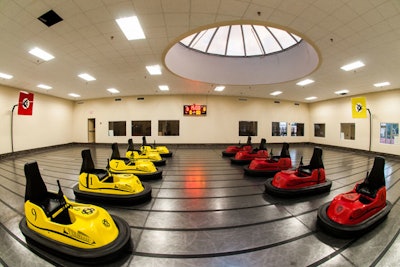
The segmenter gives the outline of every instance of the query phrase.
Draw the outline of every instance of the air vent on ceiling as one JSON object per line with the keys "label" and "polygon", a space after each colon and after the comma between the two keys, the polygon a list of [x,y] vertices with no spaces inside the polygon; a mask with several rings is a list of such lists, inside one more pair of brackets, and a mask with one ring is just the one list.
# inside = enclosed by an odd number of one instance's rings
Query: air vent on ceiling
{"label": "air vent on ceiling", "polygon": [[47,26],[49,27],[63,20],[59,15],[52,10],[51,10],[37,18]]}
{"label": "air vent on ceiling", "polygon": [[247,101],[247,98],[240,98],[237,100],[242,101]]}
{"label": "air vent on ceiling", "polygon": [[144,100],[144,97],[138,97],[137,100]]}
{"label": "air vent on ceiling", "polygon": [[113,100],[118,101],[122,101],[122,99],[120,98],[116,98]]}

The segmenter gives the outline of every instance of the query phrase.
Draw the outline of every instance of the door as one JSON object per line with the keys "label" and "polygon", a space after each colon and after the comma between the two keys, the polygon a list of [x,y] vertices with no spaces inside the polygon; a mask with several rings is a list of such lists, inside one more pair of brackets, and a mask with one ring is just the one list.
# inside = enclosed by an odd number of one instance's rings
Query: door
{"label": "door", "polygon": [[95,120],[94,118],[90,118],[89,120],[88,118],[88,143],[95,143]]}

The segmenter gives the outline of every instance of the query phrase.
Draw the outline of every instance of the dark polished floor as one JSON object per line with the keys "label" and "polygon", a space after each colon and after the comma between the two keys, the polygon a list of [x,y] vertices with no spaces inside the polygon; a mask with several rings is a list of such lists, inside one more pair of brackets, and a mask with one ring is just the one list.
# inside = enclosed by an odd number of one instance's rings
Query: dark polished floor
{"label": "dark polished floor", "polygon": [[[140,205],[125,207],[105,206],[109,212],[125,219],[131,227],[134,251],[111,266],[300,266],[398,266],[400,258],[400,215],[400,162],[399,158],[386,156],[385,174],[388,192],[387,196],[393,207],[387,219],[372,231],[358,238],[341,239],[325,234],[316,227],[317,210],[320,205],[331,200],[337,194],[351,189],[356,182],[363,179],[372,166],[374,155],[363,154],[330,148],[323,148],[323,159],[328,179],[333,181],[330,194],[287,200],[264,195],[264,178],[253,178],[244,176],[242,166],[231,165],[230,160],[221,156],[222,147],[200,148],[177,147],[172,149],[174,156],[167,160],[167,165],[163,167],[163,180],[150,182],[153,188],[151,201]],[[0,159],[0,266],[72,266],[76,265],[49,255],[44,259],[31,252],[17,225],[23,216],[25,184],[23,167],[26,162],[37,161],[42,175],[49,190],[57,190],[55,180],[59,179],[66,195],[73,200],[74,196],[72,188],[77,182],[81,163],[81,150],[86,147],[76,145]],[[297,166],[302,155],[305,163],[309,162],[314,147],[309,145],[293,145],[290,149],[293,165]],[[90,146],[97,168],[104,168],[111,153],[111,146]],[[277,155],[280,145],[272,145]],[[126,148],[120,145],[121,155]]]}

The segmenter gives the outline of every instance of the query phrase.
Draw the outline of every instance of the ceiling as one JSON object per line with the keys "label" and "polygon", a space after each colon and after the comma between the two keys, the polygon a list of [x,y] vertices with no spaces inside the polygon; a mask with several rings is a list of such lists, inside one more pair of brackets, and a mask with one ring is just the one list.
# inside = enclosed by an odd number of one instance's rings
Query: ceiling
{"label": "ceiling", "polygon": [[[347,88],[349,95],[353,95],[400,88],[400,1],[396,0],[205,0],[74,0],[66,1],[44,0],[0,0],[0,72],[13,75],[12,80],[0,79],[1,84],[33,92],[38,92],[66,99],[79,100],[112,97],[182,94],[196,94],[270,98],[300,102],[307,102],[306,97],[317,96],[312,102],[342,97],[333,92]],[[312,84],[303,87],[295,85],[300,79],[282,83],[254,85],[227,85],[223,92],[214,92],[215,85],[183,78],[171,72],[164,64],[164,55],[173,44],[196,30],[212,24],[216,25],[238,20],[245,21],[257,21],[289,29],[313,45],[319,53],[319,65],[314,71],[304,77],[314,80]],[[127,41],[114,19],[137,15],[147,39]],[[64,19],[50,28],[40,22],[37,18],[51,9]],[[52,61],[42,61],[27,52],[36,45],[55,56]],[[366,66],[355,71],[345,72],[339,67],[357,60],[363,61]],[[162,75],[151,76],[144,67],[156,64],[162,65]],[[76,76],[84,71],[95,77],[95,81],[87,82]],[[391,85],[377,89],[372,84],[389,80]],[[37,88],[38,83],[52,86],[51,90]],[[168,85],[170,90],[165,92],[158,89],[158,85]],[[112,87],[121,92],[114,95],[105,90]],[[270,93],[278,90],[284,92],[274,98]],[[70,97],[69,93],[80,94],[79,98]]]}

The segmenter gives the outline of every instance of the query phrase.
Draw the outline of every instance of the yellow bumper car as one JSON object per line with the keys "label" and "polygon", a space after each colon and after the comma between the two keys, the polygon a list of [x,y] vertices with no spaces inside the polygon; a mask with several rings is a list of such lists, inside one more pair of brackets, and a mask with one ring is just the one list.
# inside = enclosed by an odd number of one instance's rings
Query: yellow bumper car
{"label": "yellow bumper car", "polygon": [[141,151],[146,152],[157,152],[159,153],[161,157],[172,157],[172,155],[173,153],[169,151],[169,149],[165,146],[157,146],[153,145],[153,146],[147,144],[146,138],[144,135],[142,138],[142,142]]}
{"label": "yellow bumper car", "polygon": [[140,181],[138,177],[132,174],[112,174],[103,169],[96,169],[92,159],[90,149],[82,150],[82,164],[79,179],[79,183],[73,187],[75,196],[80,199],[89,199],[98,202],[102,202],[115,203],[129,205],[141,203],[150,200],[152,189],[150,184]]}
{"label": "yellow bumper car", "polygon": [[162,170],[158,170],[152,162],[147,160],[141,160],[133,161],[128,158],[120,157],[120,155],[117,143],[112,143],[112,154],[107,167],[110,172],[116,174],[133,174],[137,176],[141,180],[153,180],[162,178]]}
{"label": "yellow bumper car", "polygon": [[26,239],[29,247],[34,251],[44,257],[50,254],[71,261],[86,264],[98,264],[119,259],[124,254],[128,255],[132,249],[132,245],[130,227],[126,221],[116,216],[111,215],[104,209],[100,207],[88,204],[83,204],[70,201],[62,192],[59,180],[58,183],[59,189],[58,193],[48,191],[39,171],[37,162],[34,162],[25,164],[26,188],[24,209],[26,214],[19,223],[19,227]]}
{"label": "yellow bumper car", "polygon": [[162,158],[158,152],[145,151],[137,150],[134,149],[134,145],[132,139],[128,139],[128,146],[126,154],[126,157],[132,161],[142,160],[146,160],[150,161],[156,166],[162,166],[166,164],[166,160]]}

